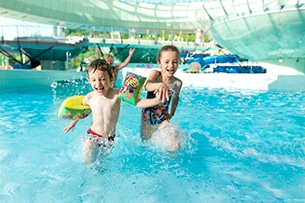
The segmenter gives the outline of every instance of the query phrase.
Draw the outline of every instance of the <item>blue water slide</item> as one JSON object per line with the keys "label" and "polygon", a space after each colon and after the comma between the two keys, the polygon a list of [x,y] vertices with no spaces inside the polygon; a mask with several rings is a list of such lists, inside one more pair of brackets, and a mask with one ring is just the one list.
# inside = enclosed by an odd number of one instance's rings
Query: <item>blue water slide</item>
{"label": "blue water slide", "polygon": [[[209,55],[204,57],[204,56],[199,54],[197,55],[194,54],[193,59],[189,61],[189,64],[193,62],[197,62],[200,63],[201,66],[204,66],[209,64],[218,63],[233,63],[238,61],[238,56],[236,54],[222,55],[215,55],[211,56]],[[197,57],[194,57],[195,56]]]}
{"label": "blue water slide", "polygon": [[253,74],[258,73],[266,73],[266,69],[260,66],[227,66],[217,65],[213,70],[213,72],[220,73],[249,73]]}
{"label": "blue water slide", "polygon": [[180,57],[183,58],[184,58],[190,53],[185,51],[184,52],[180,52]]}
{"label": "blue water slide", "polygon": [[31,69],[31,66],[30,65],[22,64],[15,64],[14,66],[13,64],[13,69]]}
{"label": "blue water slide", "polygon": [[260,66],[255,66],[251,68],[250,73],[266,73],[266,69]]}

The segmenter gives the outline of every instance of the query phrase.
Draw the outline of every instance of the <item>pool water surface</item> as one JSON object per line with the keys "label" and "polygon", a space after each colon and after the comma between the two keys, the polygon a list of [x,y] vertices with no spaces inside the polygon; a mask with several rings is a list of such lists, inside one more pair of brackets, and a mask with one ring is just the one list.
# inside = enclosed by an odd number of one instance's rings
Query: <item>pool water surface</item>
{"label": "pool water surface", "polygon": [[305,92],[236,90],[186,87],[181,92],[179,105],[175,117],[171,120],[182,129],[185,141],[181,150],[176,153],[167,152],[147,143],[142,142],[139,135],[140,117],[141,110],[122,102],[115,143],[112,154],[100,163],[85,165],[81,163],[82,138],[91,123],[91,117],[85,118],[78,123],[74,130],[65,135],[62,130],[70,121],[57,118],[57,110],[62,101],[69,96],[85,94],[90,91],[90,86],[85,81],[71,81],[71,82],[55,83],[49,88],[13,92],[1,94],[0,121],[0,202],[202,202],[305,202],[305,160],[304,139],[305,125]]}

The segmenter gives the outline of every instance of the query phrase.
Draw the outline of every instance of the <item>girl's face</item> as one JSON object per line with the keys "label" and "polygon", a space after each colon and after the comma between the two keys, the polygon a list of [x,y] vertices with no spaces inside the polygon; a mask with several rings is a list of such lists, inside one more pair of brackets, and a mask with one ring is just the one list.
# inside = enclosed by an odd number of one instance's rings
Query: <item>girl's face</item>
{"label": "girl's face", "polygon": [[100,95],[105,95],[110,87],[112,82],[112,78],[110,78],[108,72],[106,71],[102,71],[97,69],[94,73],[93,70],[88,73],[89,79],[89,81],[93,90]]}
{"label": "girl's face", "polygon": [[109,65],[112,65],[113,63],[113,59],[110,57],[106,57],[105,60]]}
{"label": "girl's face", "polygon": [[179,54],[175,51],[167,50],[169,51],[163,51],[160,56],[161,56],[159,62],[158,60],[158,64],[161,68],[163,73],[164,73],[168,76],[173,76],[176,71],[177,71],[179,59]]}

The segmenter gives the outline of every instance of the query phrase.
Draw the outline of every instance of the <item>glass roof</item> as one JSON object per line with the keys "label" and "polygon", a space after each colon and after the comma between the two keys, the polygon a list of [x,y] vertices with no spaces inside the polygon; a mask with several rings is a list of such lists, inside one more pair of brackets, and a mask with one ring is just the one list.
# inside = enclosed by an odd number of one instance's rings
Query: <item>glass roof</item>
{"label": "glass roof", "polygon": [[182,3],[199,2],[205,2],[201,0],[118,0],[122,2],[127,2],[142,3],[159,4],[167,4]]}

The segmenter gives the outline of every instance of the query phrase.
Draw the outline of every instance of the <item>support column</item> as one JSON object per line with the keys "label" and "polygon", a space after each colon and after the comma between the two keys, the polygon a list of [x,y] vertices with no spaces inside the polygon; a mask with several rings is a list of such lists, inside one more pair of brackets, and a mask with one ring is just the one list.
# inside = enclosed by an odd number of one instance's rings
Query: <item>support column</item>
{"label": "support column", "polygon": [[129,39],[131,40],[135,40],[135,38],[136,30],[133,28],[129,30]]}
{"label": "support column", "polygon": [[53,36],[55,37],[59,36],[58,35],[57,25],[53,25]]}
{"label": "support column", "polygon": [[201,29],[197,29],[196,32],[196,38],[195,42],[199,44],[202,43],[202,30]]}
{"label": "support column", "polygon": [[71,53],[70,52],[66,52],[66,57],[67,63],[66,70],[70,70],[71,68]]}

